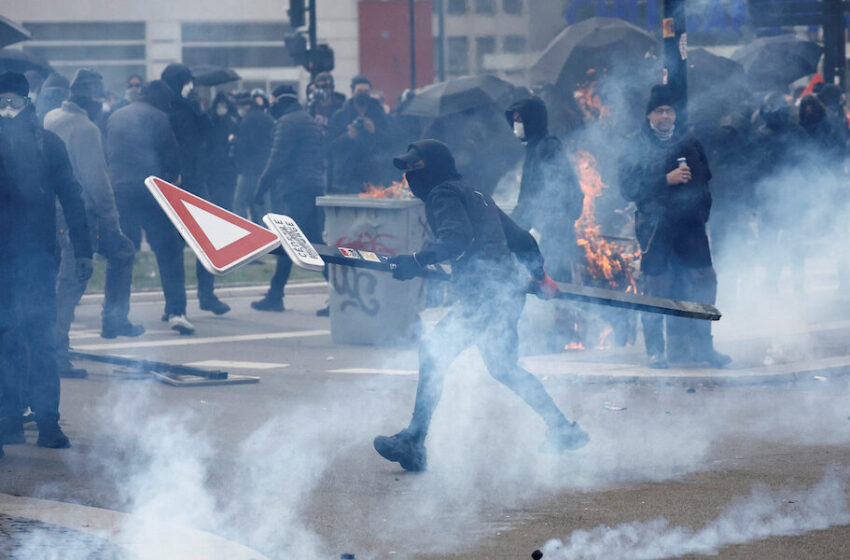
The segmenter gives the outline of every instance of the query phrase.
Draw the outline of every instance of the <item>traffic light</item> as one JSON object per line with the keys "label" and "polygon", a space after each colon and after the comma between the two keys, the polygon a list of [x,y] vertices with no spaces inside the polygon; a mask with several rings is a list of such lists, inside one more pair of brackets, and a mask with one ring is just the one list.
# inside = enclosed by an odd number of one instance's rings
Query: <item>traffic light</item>
{"label": "traffic light", "polygon": [[284,38],[285,47],[289,56],[296,64],[306,66],[308,62],[307,53],[307,40],[303,34],[299,33],[293,33],[295,34],[286,35]]}
{"label": "traffic light", "polygon": [[315,50],[308,51],[308,64],[304,66],[314,76],[319,73],[324,72],[329,72],[333,70],[335,65],[334,51],[326,44],[319,44]]}
{"label": "traffic light", "polygon": [[290,20],[290,26],[294,29],[302,27],[306,24],[305,15],[305,0],[290,0],[290,6],[287,12]]}

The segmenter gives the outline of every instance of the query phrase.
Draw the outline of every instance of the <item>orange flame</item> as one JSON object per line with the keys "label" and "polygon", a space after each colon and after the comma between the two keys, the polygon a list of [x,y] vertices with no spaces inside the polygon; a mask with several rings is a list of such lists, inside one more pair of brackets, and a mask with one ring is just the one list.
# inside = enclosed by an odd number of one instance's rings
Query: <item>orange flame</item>
{"label": "orange flame", "polygon": [[389,187],[385,187],[369,183],[363,184],[366,190],[358,195],[359,197],[366,198],[406,199],[414,198],[408,186],[407,182],[403,179],[402,181],[393,181]]}
{"label": "orange flame", "polygon": [[600,232],[600,225],[596,222],[595,211],[596,201],[607,187],[598,171],[595,157],[587,152],[580,150],[573,155],[573,160],[584,196],[583,209],[581,216],[575,223],[578,245],[583,249],[587,264],[587,272],[590,277],[596,279],[605,279],[611,288],[625,287],[626,292],[637,293],[637,287],[632,268],[630,264],[640,256],[639,250],[629,253],[627,249],[605,239]]}
{"label": "orange flame", "polygon": [[593,121],[605,121],[610,119],[612,115],[612,111],[611,107],[604,105],[599,94],[594,91],[598,81],[590,81],[578,85],[573,95],[585,119]]}

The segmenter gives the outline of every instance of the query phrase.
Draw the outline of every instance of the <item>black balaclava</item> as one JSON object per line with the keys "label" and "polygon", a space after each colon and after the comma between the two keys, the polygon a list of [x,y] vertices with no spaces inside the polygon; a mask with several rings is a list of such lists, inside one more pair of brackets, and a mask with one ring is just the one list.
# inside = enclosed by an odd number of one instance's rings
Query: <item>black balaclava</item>
{"label": "black balaclava", "polygon": [[767,95],[760,109],[759,113],[765,122],[768,128],[775,130],[781,129],[789,124],[790,120],[790,108],[783,94],[778,92],[774,92]]}
{"label": "black balaclava", "polygon": [[142,100],[162,111],[167,113],[170,109],[172,100],[176,94],[163,80],[154,80],[143,86],[142,96]]}
{"label": "black balaclava", "polygon": [[420,199],[424,199],[433,188],[447,180],[461,178],[455,167],[455,161],[448,147],[441,142],[431,139],[425,139],[413,143],[408,146],[408,152],[394,158],[393,163],[398,169],[407,169],[408,163],[413,163],[420,160],[424,162],[424,167],[405,172],[405,176],[412,193]]}
{"label": "black balaclava", "polygon": [[514,127],[513,113],[518,113],[522,122],[525,136],[523,140],[531,143],[548,136],[548,114],[545,104],[541,98],[535,96],[515,102],[505,112],[505,116],[509,126]]}
{"label": "black balaclava", "polygon": [[178,96],[182,96],[182,90],[184,85],[192,80],[192,74],[190,69],[185,65],[178,63],[170,63],[163,71],[161,75],[161,80],[167,84]]}
{"label": "black balaclava", "polygon": [[809,134],[813,133],[824,119],[826,115],[826,110],[824,106],[815,95],[807,95],[802,100],[799,109],[799,123]]}

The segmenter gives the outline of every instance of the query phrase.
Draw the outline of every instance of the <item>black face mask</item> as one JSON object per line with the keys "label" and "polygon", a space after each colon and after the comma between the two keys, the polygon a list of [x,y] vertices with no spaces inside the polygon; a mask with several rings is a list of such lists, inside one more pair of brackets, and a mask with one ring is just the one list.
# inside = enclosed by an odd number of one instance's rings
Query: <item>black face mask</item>
{"label": "black face mask", "polygon": [[368,93],[358,93],[355,97],[355,103],[361,107],[366,107],[371,94]]}
{"label": "black face mask", "polygon": [[427,194],[441,181],[432,171],[426,167],[423,168],[407,171],[405,177],[411,191],[417,198],[424,199]]}

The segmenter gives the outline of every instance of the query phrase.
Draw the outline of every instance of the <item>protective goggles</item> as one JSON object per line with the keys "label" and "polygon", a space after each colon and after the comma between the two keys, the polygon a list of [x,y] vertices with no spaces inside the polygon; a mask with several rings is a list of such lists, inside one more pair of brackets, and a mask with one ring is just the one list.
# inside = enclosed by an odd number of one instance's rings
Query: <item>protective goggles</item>
{"label": "protective goggles", "polygon": [[14,95],[16,96],[0,96],[0,109],[4,109],[10,107],[15,110],[23,109],[27,104],[30,98]]}

